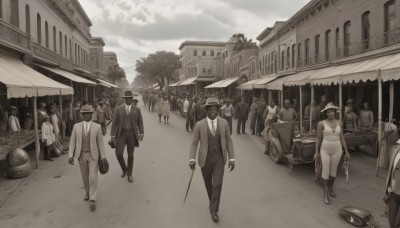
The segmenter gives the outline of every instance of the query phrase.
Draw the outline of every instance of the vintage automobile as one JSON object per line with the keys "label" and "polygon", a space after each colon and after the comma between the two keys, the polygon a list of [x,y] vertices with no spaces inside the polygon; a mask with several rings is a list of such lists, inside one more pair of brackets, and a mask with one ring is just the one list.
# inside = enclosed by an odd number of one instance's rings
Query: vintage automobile
{"label": "vintage automobile", "polygon": [[[314,154],[315,150],[316,134],[300,133],[299,131],[295,131],[296,127],[296,123],[292,122],[286,122],[282,123],[274,123],[268,128],[266,130],[267,137],[266,148],[272,160],[273,161],[278,164],[284,162],[292,169],[295,164],[314,163]],[[378,136],[377,131],[373,131],[369,132],[347,133],[344,135],[348,148],[356,148],[365,145],[369,145],[371,149],[368,153],[373,156],[377,157],[377,142]]]}

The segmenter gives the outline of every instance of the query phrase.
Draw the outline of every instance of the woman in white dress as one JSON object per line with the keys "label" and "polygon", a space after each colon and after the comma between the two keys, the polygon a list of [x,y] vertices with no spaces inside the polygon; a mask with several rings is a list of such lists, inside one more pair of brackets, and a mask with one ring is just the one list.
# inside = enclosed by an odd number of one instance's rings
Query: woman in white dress
{"label": "woman in white dress", "polygon": [[346,160],[350,159],[350,155],[348,151],[347,146],[343,134],[342,128],[342,124],[335,117],[337,112],[339,108],[331,102],[326,105],[326,107],[320,112],[325,113],[326,119],[318,123],[317,130],[317,138],[316,143],[315,154],[314,158],[317,159],[320,157],[322,166],[322,177],[324,193],[324,203],[328,205],[330,202],[329,196],[336,197],[336,195],[333,190],[333,185],[336,177],[337,169],[339,163],[344,149],[345,153],[345,158]]}
{"label": "woman in white dress", "polygon": [[166,96],[163,97],[162,106],[162,111],[164,119],[164,123],[168,124],[169,122],[170,109],[170,105],[168,99],[168,97]]}
{"label": "woman in white dress", "polygon": [[43,116],[43,122],[41,130],[42,130],[42,141],[45,145],[46,147],[44,151],[44,159],[47,160],[53,161],[53,160],[50,155],[54,150],[55,137],[54,134],[54,128],[51,122],[50,121],[50,116],[46,114],[46,115]]}

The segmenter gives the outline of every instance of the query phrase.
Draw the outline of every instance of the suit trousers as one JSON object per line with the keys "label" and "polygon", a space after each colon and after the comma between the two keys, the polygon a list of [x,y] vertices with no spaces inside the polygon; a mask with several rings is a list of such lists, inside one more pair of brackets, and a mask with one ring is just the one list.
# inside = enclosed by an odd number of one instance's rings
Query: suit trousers
{"label": "suit trousers", "polygon": [[95,161],[91,153],[89,152],[82,152],[79,159],[79,162],[81,173],[83,180],[85,190],[89,195],[89,199],[95,201],[96,199],[98,187],[98,162]]}
{"label": "suit trousers", "polygon": [[208,154],[206,159],[205,166],[201,169],[206,188],[209,200],[209,210],[212,212],[219,212],[219,207],[222,189],[223,178],[224,174],[224,162],[222,152],[220,153]]}
{"label": "suit trousers", "polygon": [[390,228],[396,228],[400,227],[400,195],[394,194],[395,193],[390,193],[389,210],[389,220]]}
{"label": "suit trousers", "polygon": [[239,117],[237,123],[237,133],[240,134],[240,130],[242,127],[242,133],[245,133],[246,121],[247,121],[245,117]]}
{"label": "suit trousers", "polygon": [[[118,140],[116,150],[116,155],[123,172],[127,171],[127,174],[132,177],[134,158],[134,152],[136,139],[135,134],[133,129],[131,130],[122,129],[121,134]],[[128,166],[126,165],[123,154],[124,154],[125,145],[127,145],[128,161]]]}
{"label": "suit trousers", "polygon": [[224,118],[228,123],[230,131],[230,134],[232,134],[232,116],[224,116]]}
{"label": "suit trousers", "polygon": [[193,120],[189,114],[187,114],[186,117],[186,129],[187,131],[192,130],[194,130],[194,118]]}

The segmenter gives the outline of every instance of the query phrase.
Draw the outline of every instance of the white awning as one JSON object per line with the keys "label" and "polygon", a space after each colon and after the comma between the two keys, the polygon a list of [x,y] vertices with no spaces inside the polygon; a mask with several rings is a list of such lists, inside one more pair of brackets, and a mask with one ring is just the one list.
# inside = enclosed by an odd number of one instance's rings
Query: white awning
{"label": "white awning", "polygon": [[400,78],[400,54],[397,54],[395,57],[394,61],[385,66],[381,68],[381,77],[384,82],[392,80],[399,80]]}
{"label": "white awning", "polygon": [[179,86],[182,86],[194,84],[195,80],[196,82],[196,77],[191,77],[193,78],[189,78],[185,80],[181,83],[180,82]]}
{"label": "white awning", "polygon": [[179,85],[182,81],[180,81],[175,83],[174,83],[170,85],[170,87],[174,87]]}
{"label": "white awning", "polygon": [[330,69],[327,68],[324,68],[315,70],[311,70],[307,71],[299,72],[297,74],[291,75],[288,79],[284,81],[284,86],[302,86],[310,83],[310,78],[314,77],[317,75],[322,74]]}
{"label": "white awning", "polygon": [[55,81],[43,75],[29,67],[19,60],[10,56],[0,55],[0,81],[6,85],[7,89],[7,98],[18,98],[27,97],[42,96],[63,95],[74,94],[74,90],[70,87],[63,84]]}
{"label": "white awning", "polygon": [[331,68],[328,71],[322,72],[310,78],[311,83],[314,85],[329,85],[333,84],[335,85],[339,84],[340,80],[340,75],[347,70],[348,70],[358,65],[360,63],[350,63],[348,64],[330,67],[327,68]]}
{"label": "white awning", "polygon": [[283,86],[285,81],[286,80],[291,76],[282,76],[278,78],[275,78],[277,79],[271,81],[266,84],[265,84],[263,88],[270,90],[283,90]]}
{"label": "white awning", "polygon": [[99,79],[95,79],[98,80],[100,84],[106,87],[111,88],[118,88],[120,87],[104,80]]}
{"label": "white awning", "polygon": [[58,75],[73,81],[79,83],[89,84],[92,85],[96,85],[96,83],[74,74],[67,71],[55,68],[51,68],[39,65],[35,65],[52,72]]}
{"label": "white awning", "polygon": [[268,83],[276,79],[279,76],[268,76],[263,78],[262,78],[258,80],[254,83],[253,87],[257,89],[264,89],[268,87],[266,87],[267,83]]}
{"label": "white awning", "polygon": [[198,76],[195,81],[207,82],[214,81],[215,79],[215,77],[213,76]]}
{"label": "white awning", "polygon": [[216,88],[217,85],[221,84],[227,80],[225,79],[226,80],[221,80],[213,83],[203,88],[206,88],[204,89]]}
{"label": "white awning", "polygon": [[259,80],[260,79],[254,79],[256,80],[252,80],[245,83],[241,85],[240,85],[237,87],[235,88],[242,90],[252,90],[253,88],[253,84]]}
{"label": "white awning", "polygon": [[237,78],[232,78],[224,80],[223,82],[215,86],[215,88],[225,88],[229,86],[239,80],[239,77],[235,77]]}

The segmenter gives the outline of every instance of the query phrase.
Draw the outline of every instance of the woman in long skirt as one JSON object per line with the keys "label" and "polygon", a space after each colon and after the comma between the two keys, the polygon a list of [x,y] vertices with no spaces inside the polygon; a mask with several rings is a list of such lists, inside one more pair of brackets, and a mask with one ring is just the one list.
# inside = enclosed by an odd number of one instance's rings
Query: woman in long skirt
{"label": "woman in long skirt", "polygon": [[168,124],[170,112],[170,105],[168,99],[168,97],[166,96],[163,97],[162,106],[162,112],[164,119],[164,123]]}
{"label": "woman in long skirt", "polygon": [[161,124],[161,118],[163,114],[162,107],[163,105],[163,101],[160,96],[159,98],[158,96],[157,100],[156,107],[158,115],[159,121]]}

